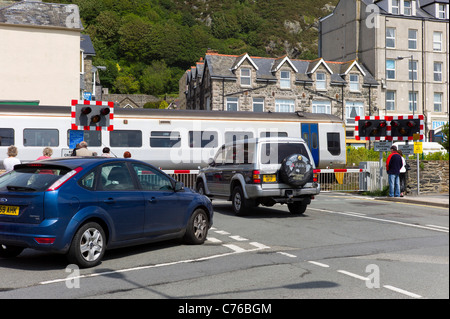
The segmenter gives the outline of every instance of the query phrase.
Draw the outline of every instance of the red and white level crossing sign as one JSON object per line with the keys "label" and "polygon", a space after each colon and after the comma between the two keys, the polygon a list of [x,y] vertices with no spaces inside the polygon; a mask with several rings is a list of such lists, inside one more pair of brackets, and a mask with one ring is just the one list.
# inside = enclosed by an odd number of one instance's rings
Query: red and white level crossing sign
{"label": "red and white level crossing sign", "polygon": [[[112,121],[114,118],[114,102],[100,101],[78,100],[71,100],[71,130],[81,130],[102,131],[100,130],[113,131],[113,126]],[[105,107],[109,108],[109,112],[106,116],[108,121],[108,124],[104,126],[100,125],[81,125],[77,124],[78,117],[80,116],[79,111],[77,111],[77,107],[79,108],[86,106],[92,106],[98,107]],[[108,111],[108,109],[105,110]]]}

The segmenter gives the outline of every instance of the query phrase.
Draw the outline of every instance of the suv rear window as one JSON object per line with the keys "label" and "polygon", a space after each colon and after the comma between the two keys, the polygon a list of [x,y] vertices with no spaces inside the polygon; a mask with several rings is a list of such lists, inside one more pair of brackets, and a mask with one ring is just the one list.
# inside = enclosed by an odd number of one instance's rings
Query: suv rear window
{"label": "suv rear window", "polygon": [[295,154],[301,154],[309,159],[307,151],[304,144],[298,143],[263,143],[260,148],[261,152],[261,164],[281,164],[284,158],[290,155]]}
{"label": "suv rear window", "polygon": [[14,191],[37,192],[45,190],[61,177],[70,171],[70,169],[62,167],[32,166],[25,166],[27,167],[16,168],[15,170],[1,176],[0,177],[0,191],[7,191],[5,190]]}

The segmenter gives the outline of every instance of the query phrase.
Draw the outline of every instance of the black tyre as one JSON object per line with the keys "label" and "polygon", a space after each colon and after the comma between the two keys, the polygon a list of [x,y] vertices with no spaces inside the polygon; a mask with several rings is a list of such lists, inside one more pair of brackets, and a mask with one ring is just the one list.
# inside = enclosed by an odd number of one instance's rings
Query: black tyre
{"label": "black tyre", "polygon": [[17,257],[24,249],[24,247],[20,247],[7,245],[0,244],[0,258],[10,258]]}
{"label": "black tyre", "polygon": [[300,187],[305,185],[309,181],[310,181],[313,174],[313,167],[311,163],[307,157],[300,154],[294,154],[285,158],[282,162],[280,169],[280,176],[281,180],[285,183],[296,187]]}
{"label": "black tyre", "polygon": [[94,267],[100,263],[106,249],[106,237],[103,228],[95,222],[89,222],[81,227],[74,236],[72,243],[67,256],[69,262],[76,264],[80,267],[85,268]]}
{"label": "black tyre", "polygon": [[209,225],[208,217],[206,212],[202,209],[196,209],[192,215],[187,225],[186,232],[184,236],[184,241],[188,244],[203,244],[206,239],[208,231]]}
{"label": "black tyre", "polygon": [[199,181],[196,186],[196,189],[199,194],[206,195],[205,190],[204,184],[203,181]]}
{"label": "black tyre", "polygon": [[300,202],[296,202],[290,203],[288,205],[289,212],[296,215],[301,215],[305,212],[308,204],[302,201],[298,201]]}
{"label": "black tyre", "polygon": [[237,216],[241,216],[245,215],[248,211],[249,207],[247,201],[244,196],[243,190],[242,190],[241,186],[237,186],[233,189],[232,196],[232,205],[233,211]]}

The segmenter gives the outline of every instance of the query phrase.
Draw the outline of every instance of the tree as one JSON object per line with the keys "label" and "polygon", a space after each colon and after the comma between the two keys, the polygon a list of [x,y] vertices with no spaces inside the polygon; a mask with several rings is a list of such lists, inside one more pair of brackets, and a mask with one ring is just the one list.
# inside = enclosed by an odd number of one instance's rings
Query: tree
{"label": "tree", "polygon": [[446,152],[450,152],[449,143],[449,124],[447,121],[447,123],[443,125],[442,132],[443,136],[443,140],[440,144],[448,151]]}

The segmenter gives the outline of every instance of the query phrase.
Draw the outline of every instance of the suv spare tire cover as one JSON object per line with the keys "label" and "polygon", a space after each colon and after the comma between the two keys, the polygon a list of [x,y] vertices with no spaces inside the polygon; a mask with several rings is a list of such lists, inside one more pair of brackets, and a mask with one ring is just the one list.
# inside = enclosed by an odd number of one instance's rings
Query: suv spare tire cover
{"label": "suv spare tire cover", "polygon": [[310,179],[313,173],[313,167],[311,163],[307,157],[300,154],[292,154],[287,157],[282,161],[280,171],[280,176],[282,181],[288,184],[295,186],[302,186],[306,184]]}

